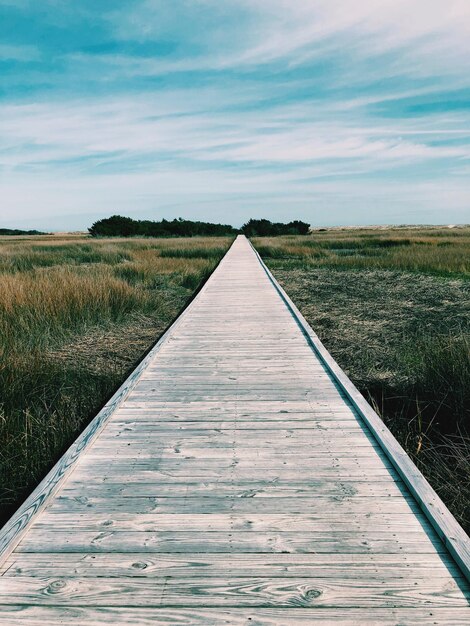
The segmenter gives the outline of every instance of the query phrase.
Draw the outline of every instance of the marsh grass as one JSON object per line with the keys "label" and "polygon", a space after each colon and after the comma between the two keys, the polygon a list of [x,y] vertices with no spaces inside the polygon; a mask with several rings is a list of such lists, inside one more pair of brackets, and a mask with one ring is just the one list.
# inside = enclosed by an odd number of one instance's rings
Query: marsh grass
{"label": "marsh grass", "polygon": [[225,248],[216,247],[212,248],[208,248],[203,249],[179,248],[168,248],[160,251],[160,256],[166,258],[188,258],[192,259],[196,258],[205,259],[219,259],[224,253]]}
{"label": "marsh grass", "polygon": [[410,271],[447,276],[470,276],[470,228],[463,228],[451,229],[408,229],[380,230],[366,229],[317,231],[308,236],[295,236],[256,238],[252,240],[262,256],[266,258],[290,260],[292,267],[320,266],[350,269],[386,269]]}
{"label": "marsh grass", "polygon": [[302,237],[259,238],[253,241],[273,272],[343,369],[376,409],[464,527],[470,531],[470,357],[470,283],[469,278],[470,228],[442,229],[329,230]]}
{"label": "marsh grass", "polygon": [[232,241],[228,238],[154,239],[89,239],[79,235],[0,239],[0,511],[0,522],[5,520],[63,452],[124,379],[211,272]]}

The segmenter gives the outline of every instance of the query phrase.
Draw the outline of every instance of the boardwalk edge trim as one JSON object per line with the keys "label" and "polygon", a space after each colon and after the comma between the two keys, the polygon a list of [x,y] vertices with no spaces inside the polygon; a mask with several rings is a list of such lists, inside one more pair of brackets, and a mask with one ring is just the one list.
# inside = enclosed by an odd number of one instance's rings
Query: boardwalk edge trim
{"label": "boardwalk edge trim", "polygon": [[248,240],[266,274],[291,313],[313,350],[339,387],[343,391],[366,425],[377,442],[404,482],[466,578],[470,583],[470,538],[446,506],[379,416],[373,409],[329,353],[309,324],[273,275],[250,240]]}
{"label": "boardwalk edge trim", "polygon": [[[181,322],[207,288],[214,273],[221,265],[226,257],[227,252],[215,267],[211,274],[196,294],[123,383],[57,462],[29,496],[0,530],[0,565],[2,565],[21,540],[33,521],[44,508],[73,470],[83,451],[90,446],[102,430],[118,407],[126,398],[135,386],[148,364],[168,341]],[[233,245],[235,238],[229,248]]]}

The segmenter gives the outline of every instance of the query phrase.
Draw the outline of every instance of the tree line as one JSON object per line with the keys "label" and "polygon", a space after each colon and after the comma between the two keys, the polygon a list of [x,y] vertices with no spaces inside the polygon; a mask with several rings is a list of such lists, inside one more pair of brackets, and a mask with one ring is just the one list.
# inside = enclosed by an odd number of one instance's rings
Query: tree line
{"label": "tree line", "polygon": [[266,219],[251,219],[242,226],[241,230],[247,237],[260,236],[298,235],[307,235],[310,229],[310,225],[299,220],[295,220],[288,223],[272,222]]}
{"label": "tree line", "polygon": [[275,236],[289,234],[308,234],[310,225],[297,219],[287,223],[274,223],[266,219],[251,219],[243,225],[239,230],[230,225],[198,221],[186,220],[181,218],[170,220],[153,221],[147,220],[135,220],[131,218],[117,215],[96,221],[88,230],[93,237],[107,237],[114,236],[129,237],[133,236],[148,237],[182,237],[205,236],[228,236],[242,233],[249,237],[256,236]]}
{"label": "tree line", "polygon": [[9,228],[0,228],[0,236],[8,236],[39,235],[43,235],[48,234],[41,231],[35,230],[7,229]]}

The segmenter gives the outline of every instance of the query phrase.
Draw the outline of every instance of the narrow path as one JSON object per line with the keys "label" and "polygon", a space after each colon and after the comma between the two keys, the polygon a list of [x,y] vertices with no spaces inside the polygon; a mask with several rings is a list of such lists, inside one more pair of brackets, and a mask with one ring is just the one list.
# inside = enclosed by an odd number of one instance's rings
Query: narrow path
{"label": "narrow path", "polygon": [[0,571],[0,624],[31,626],[124,624],[135,626],[162,624],[210,625],[381,624],[470,624],[468,584],[360,417],[322,365],[246,239],[239,237],[202,291],[158,351],[147,361],[138,381],[103,428],[31,523]]}

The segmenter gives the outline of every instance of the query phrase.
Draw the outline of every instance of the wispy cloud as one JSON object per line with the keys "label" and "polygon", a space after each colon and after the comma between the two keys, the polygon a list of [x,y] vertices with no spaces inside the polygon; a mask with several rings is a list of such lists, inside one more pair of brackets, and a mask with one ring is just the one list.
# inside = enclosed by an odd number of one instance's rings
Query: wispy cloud
{"label": "wispy cloud", "polygon": [[41,55],[39,50],[36,46],[30,45],[16,45],[0,44],[0,62],[10,61],[25,62],[35,61],[39,59]]}
{"label": "wispy cloud", "polygon": [[[309,108],[279,106],[252,111],[207,111],[208,102],[190,102],[190,92],[179,91],[172,107],[169,101],[161,103],[150,98],[131,99],[125,98],[103,102],[15,105],[4,106],[0,127],[4,148],[0,152],[0,166],[14,168],[42,168],[52,162],[55,167],[75,167],[78,159],[80,169],[95,168],[98,162],[111,164],[119,160],[131,162],[140,169],[152,170],[160,161],[182,159],[185,165],[211,161],[224,165],[267,166],[273,163],[290,165],[302,162],[327,161],[352,161],[374,159],[371,168],[390,167],[390,161],[422,162],[431,159],[464,159],[470,157],[470,130],[450,127],[446,129],[429,128],[429,124],[412,128],[409,124],[397,119],[386,127],[366,124],[359,114],[358,119],[330,119],[328,107],[317,105],[315,119],[311,119]],[[449,135],[463,139],[458,145],[449,145]],[[449,126],[450,120],[448,116],[444,121]]]}

